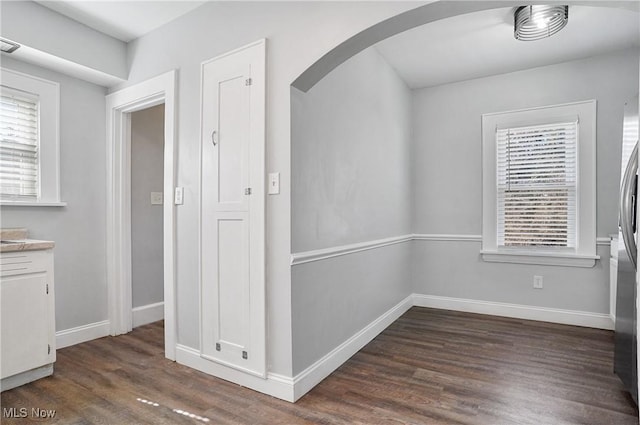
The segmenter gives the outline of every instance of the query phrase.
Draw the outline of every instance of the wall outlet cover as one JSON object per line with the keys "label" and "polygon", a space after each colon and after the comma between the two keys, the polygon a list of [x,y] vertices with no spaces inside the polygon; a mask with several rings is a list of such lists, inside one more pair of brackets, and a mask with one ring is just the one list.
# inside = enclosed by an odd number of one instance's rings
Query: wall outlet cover
{"label": "wall outlet cover", "polygon": [[151,192],[150,198],[152,206],[153,205],[162,205],[163,203],[163,193],[161,192]]}

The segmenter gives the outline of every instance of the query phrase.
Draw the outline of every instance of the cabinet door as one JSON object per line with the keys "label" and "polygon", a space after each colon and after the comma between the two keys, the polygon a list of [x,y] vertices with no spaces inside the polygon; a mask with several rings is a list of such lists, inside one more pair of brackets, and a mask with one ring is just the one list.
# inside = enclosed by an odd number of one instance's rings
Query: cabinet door
{"label": "cabinet door", "polygon": [[3,277],[1,281],[0,298],[0,372],[1,378],[7,377],[51,363],[55,360],[55,354],[54,345],[52,340],[51,323],[52,304],[47,286],[47,273],[36,273],[32,274]]}
{"label": "cabinet door", "polygon": [[266,372],[265,339],[264,216],[264,43],[259,43],[205,63],[202,69],[202,217],[201,355],[205,358],[264,378]]}

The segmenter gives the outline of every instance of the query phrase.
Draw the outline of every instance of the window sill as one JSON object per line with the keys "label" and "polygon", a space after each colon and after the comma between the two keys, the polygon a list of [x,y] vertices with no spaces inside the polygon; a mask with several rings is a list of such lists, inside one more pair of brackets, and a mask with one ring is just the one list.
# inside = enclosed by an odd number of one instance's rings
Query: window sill
{"label": "window sill", "polygon": [[594,266],[596,261],[600,259],[600,255],[582,255],[574,254],[531,252],[514,251],[512,252],[489,251],[481,250],[481,254],[484,261],[489,262],[511,263],[524,264],[548,265],[557,266],[580,267],[589,268]]}
{"label": "window sill", "polygon": [[12,201],[2,200],[0,202],[0,206],[3,207],[11,206],[20,207],[63,207],[67,206],[67,202],[48,202],[26,201]]}

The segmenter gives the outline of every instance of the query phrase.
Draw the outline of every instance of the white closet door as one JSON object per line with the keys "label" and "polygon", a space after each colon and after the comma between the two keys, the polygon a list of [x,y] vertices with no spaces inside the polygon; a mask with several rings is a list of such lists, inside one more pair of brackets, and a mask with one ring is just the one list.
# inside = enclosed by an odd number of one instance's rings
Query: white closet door
{"label": "white closet door", "polygon": [[202,217],[201,355],[205,358],[254,374],[265,376],[265,367],[264,208],[264,61],[265,45],[263,41],[204,63],[202,69]]}

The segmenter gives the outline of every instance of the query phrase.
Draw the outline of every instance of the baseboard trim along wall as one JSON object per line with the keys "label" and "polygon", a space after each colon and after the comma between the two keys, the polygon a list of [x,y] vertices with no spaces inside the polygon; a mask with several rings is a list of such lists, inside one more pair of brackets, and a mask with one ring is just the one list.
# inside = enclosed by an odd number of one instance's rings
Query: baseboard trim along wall
{"label": "baseboard trim along wall", "polygon": [[176,346],[176,361],[181,364],[228,381],[277,398],[294,403],[294,382],[292,378],[284,376],[278,374],[268,373],[266,379],[237,370],[232,368],[206,359],[201,356],[199,350],[179,344]]}
{"label": "baseboard trim along wall", "polygon": [[110,322],[106,320],[56,332],[56,348],[59,349],[85,342],[95,339],[104,337],[110,335]]}
{"label": "baseboard trim along wall", "polygon": [[294,384],[295,400],[297,400],[318,384],[366,345],[391,324],[412,307],[413,303],[412,295],[397,304],[368,325],[303,371],[296,375],[293,380]]}
{"label": "baseboard trim along wall", "polygon": [[132,323],[134,328],[140,326],[158,321],[164,319],[164,302],[155,303],[133,308],[132,311]]}
{"label": "baseboard trim along wall", "polygon": [[415,306],[474,313],[554,323],[610,330],[615,329],[609,314],[602,314],[587,312],[514,304],[447,297],[429,295],[413,294],[413,305]]}
{"label": "baseboard trim along wall", "polygon": [[290,402],[295,402],[329,375],[355,354],[410,308],[414,305],[412,296],[408,296],[344,342],[293,378],[277,374],[268,373],[266,379],[245,373],[236,369],[206,359],[201,356],[199,350],[178,344],[176,351],[176,361],[181,364],[234,383],[272,396]]}

